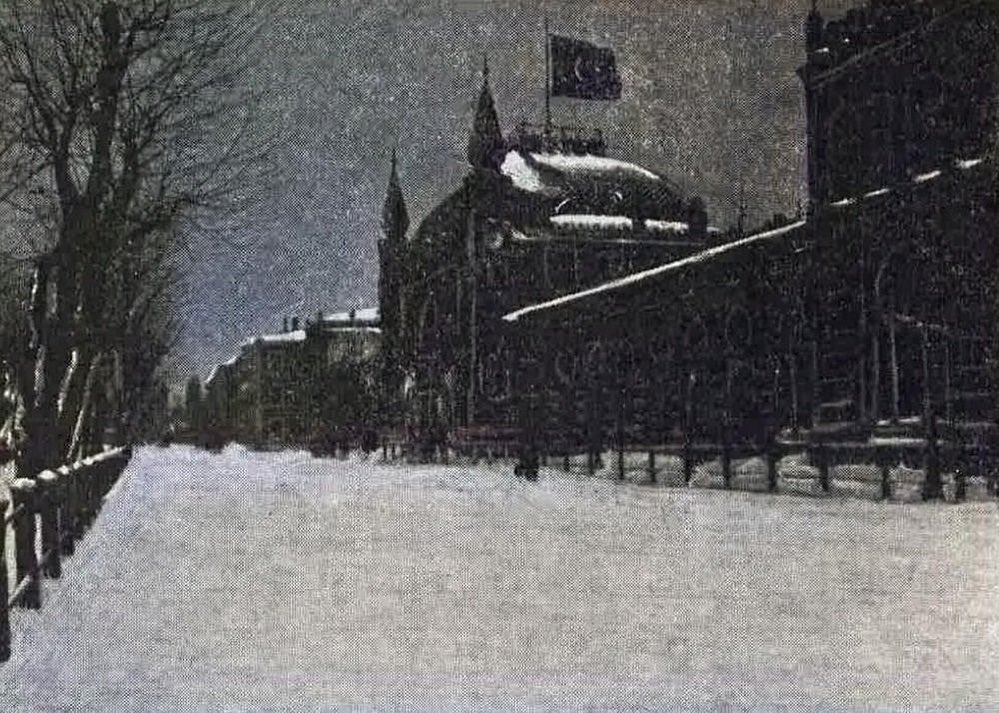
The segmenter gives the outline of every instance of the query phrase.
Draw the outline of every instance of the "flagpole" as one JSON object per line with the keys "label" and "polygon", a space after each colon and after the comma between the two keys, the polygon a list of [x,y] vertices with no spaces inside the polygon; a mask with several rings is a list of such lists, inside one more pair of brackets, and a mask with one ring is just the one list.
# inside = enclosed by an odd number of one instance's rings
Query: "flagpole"
{"label": "flagpole", "polygon": [[544,135],[547,142],[551,134],[552,127],[551,123],[550,102],[551,87],[550,86],[551,77],[550,58],[550,43],[549,24],[547,14],[544,19],[545,47],[545,114]]}

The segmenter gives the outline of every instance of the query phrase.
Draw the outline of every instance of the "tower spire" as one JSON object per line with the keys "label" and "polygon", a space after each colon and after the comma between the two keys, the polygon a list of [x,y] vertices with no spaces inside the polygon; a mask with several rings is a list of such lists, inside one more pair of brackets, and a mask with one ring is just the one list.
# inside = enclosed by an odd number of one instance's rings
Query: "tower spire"
{"label": "tower spire", "polygon": [[407,208],[400,184],[398,174],[397,149],[393,146],[391,157],[391,167],[382,216],[382,226],[385,237],[389,242],[400,242],[404,239],[409,226],[409,220]]}
{"label": "tower spire", "polygon": [[378,284],[379,308],[379,318],[383,335],[382,348],[382,396],[386,403],[393,403],[400,387],[399,365],[403,339],[404,286],[405,282],[407,253],[406,235],[409,227],[409,217],[399,180],[398,171],[397,146],[393,145],[391,155],[391,168],[382,215],[383,236],[378,242],[379,264],[380,268]]}
{"label": "tower spire", "polygon": [[487,58],[484,54],[482,72],[483,80],[468,146],[467,158],[473,168],[498,170],[505,145],[495,108],[495,104],[489,84],[489,68]]}

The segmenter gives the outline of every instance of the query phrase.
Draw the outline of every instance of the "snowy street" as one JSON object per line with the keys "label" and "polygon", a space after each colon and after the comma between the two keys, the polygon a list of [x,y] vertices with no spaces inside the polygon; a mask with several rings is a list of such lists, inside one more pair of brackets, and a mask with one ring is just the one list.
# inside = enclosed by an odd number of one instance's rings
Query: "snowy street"
{"label": "snowy street", "polygon": [[852,710],[989,709],[999,698],[999,567],[999,511],[994,501],[959,504],[886,503],[846,497],[822,498],[639,485],[544,469],[536,485],[512,477],[512,465],[403,466],[359,460],[318,460],[300,452],[256,453],[232,446],[217,455],[184,447],[140,449],[58,582],[46,581],[41,612],[13,611],[14,658],[0,669],[4,711],[292,711],[341,709],[622,710]]}

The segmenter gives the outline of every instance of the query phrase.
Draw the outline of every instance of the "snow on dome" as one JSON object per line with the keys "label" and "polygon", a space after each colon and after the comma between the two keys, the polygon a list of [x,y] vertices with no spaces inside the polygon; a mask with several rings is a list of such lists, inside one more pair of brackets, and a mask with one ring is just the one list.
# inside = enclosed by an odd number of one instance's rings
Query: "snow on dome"
{"label": "snow on dome", "polygon": [[545,186],[538,172],[526,162],[521,154],[517,151],[509,151],[506,156],[500,168],[501,172],[510,178],[516,187],[527,192],[540,192],[544,190]]}
{"label": "snow on dome", "polygon": [[923,183],[934,179],[938,177],[943,173],[938,169],[915,176],[913,180],[914,183]]}
{"label": "snow on dome", "polygon": [[589,154],[578,155],[566,154],[549,154],[531,153],[533,160],[542,165],[559,170],[568,171],[580,171],[597,173],[618,171],[632,173],[650,180],[659,181],[660,177],[656,174],[635,164],[611,158]]}
{"label": "snow on dome", "polygon": [[863,198],[872,198],[881,196],[890,193],[891,189],[887,187],[882,187],[882,188],[875,190],[870,191],[864,194]]}
{"label": "snow on dome", "polygon": [[845,199],[838,200],[829,204],[833,207],[843,207],[847,206],[852,205],[857,201],[852,198],[843,198]]}
{"label": "snow on dome", "polygon": [[646,230],[673,233],[683,233],[688,231],[689,227],[687,223],[675,221],[670,221],[647,219],[645,223]]}
{"label": "snow on dome", "polygon": [[584,228],[623,229],[631,229],[633,225],[631,218],[623,216],[614,216],[583,214],[566,214],[551,216],[549,219],[552,224],[561,227]]}

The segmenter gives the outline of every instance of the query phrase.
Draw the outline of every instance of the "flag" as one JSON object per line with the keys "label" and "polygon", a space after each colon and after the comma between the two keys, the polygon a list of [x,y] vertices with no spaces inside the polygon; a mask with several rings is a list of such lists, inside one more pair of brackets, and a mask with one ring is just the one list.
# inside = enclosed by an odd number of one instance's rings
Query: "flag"
{"label": "flag", "polygon": [[620,98],[621,84],[617,73],[614,54],[611,49],[603,48],[581,40],[552,35],[550,37],[551,49],[552,95],[595,100],[611,100]]}

